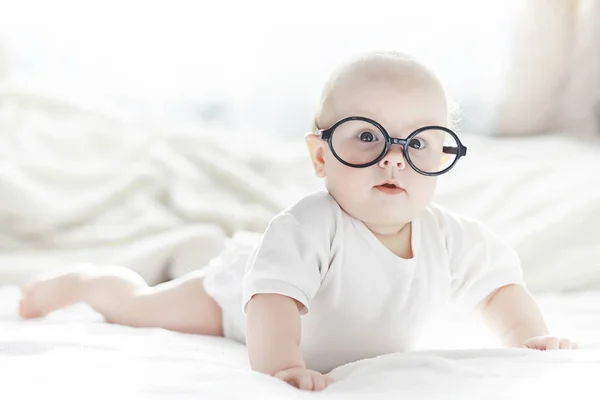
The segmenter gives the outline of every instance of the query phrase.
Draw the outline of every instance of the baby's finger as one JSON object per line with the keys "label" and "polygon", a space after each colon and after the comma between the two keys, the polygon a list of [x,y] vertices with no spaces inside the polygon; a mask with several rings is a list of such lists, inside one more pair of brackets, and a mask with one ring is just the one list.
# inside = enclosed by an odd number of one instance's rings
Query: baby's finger
{"label": "baby's finger", "polygon": [[564,339],[560,341],[560,349],[573,349],[575,345],[575,344],[568,339]]}
{"label": "baby's finger", "polygon": [[531,338],[524,342],[522,346],[523,347],[535,350],[546,350],[546,339],[544,338]]}
{"label": "baby's finger", "polygon": [[300,384],[298,376],[288,371],[280,371],[273,376],[297,388],[300,388]]}
{"label": "baby's finger", "polygon": [[523,347],[536,350],[544,350],[545,348],[544,342],[543,339],[539,338],[532,338],[527,340],[522,344],[522,348]]}
{"label": "baby's finger", "polygon": [[551,337],[550,338],[546,338],[545,343],[545,349],[548,350],[558,350],[560,347],[560,342],[561,342],[559,338]]}
{"label": "baby's finger", "polygon": [[291,374],[288,372],[284,370],[285,371],[280,371],[275,374],[274,377],[288,383],[290,383],[289,380],[291,378]]}
{"label": "baby's finger", "polygon": [[295,377],[296,384],[295,386],[302,390],[306,390],[309,391],[313,390],[313,380],[309,373],[299,373],[301,374],[296,374]]}
{"label": "baby's finger", "polygon": [[334,378],[332,376],[328,375],[324,375],[325,379],[326,385],[329,385],[335,382]]}
{"label": "baby's finger", "polygon": [[319,391],[325,389],[327,385],[325,377],[322,375],[317,373],[313,373],[315,374],[312,374],[313,386],[313,390],[315,391]]}

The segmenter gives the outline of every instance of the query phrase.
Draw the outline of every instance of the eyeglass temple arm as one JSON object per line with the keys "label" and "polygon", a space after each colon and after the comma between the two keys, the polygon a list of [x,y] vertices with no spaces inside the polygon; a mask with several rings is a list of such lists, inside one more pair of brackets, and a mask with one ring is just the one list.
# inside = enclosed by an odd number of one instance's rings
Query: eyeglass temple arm
{"label": "eyeglass temple arm", "polygon": [[455,146],[443,146],[443,153],[450,154],[458,155],[462,156],[466,156],[467,152],[467,148],[463,146],[464,147],[460,148]]}

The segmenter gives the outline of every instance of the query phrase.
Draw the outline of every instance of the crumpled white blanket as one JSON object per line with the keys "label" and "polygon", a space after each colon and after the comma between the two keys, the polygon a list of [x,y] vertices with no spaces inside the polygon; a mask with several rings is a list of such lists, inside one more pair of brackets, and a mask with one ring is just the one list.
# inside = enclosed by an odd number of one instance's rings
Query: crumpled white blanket
{"label": "crumpled white blanket", "polygon": [[177,125],[161,126],[151,121],[136,122],[29,93],[5,90],[0,93],[0,273],[5,282],[20,281],[24,275],[47,270],[72,261],[87,261],[126,265],[138,270],[151,284],[202,267],[223,248],[225,240],[238,230],[263,231],[272,216],[308,190],[320,187],[312,172],[303,147],[275,141],[271,144],[255,132],[229,132],[214,126],[181,127]]}

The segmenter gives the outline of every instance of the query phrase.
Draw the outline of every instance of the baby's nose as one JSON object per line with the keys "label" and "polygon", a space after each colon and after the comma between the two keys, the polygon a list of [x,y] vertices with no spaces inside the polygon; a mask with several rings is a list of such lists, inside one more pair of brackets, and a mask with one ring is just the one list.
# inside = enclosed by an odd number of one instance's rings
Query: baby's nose
{"label": "baby's nose", "polygon": [[378,165],[382,168],[385,168],[391,165],[396,167],[399,169],[405,169],[406,161],[404,155],[402,146],[392,146],[387,153],[379,163]]}

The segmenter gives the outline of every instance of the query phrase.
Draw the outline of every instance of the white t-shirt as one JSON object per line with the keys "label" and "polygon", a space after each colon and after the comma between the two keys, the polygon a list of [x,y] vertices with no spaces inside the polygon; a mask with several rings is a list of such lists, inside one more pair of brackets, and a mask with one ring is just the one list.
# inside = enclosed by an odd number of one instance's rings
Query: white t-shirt
{"label": "white t-shirt", "polygon": [[[241,332],[245,332],[244,312],[247,303],[253,295],[261,293],[277,293],[291,297],[303,305],[301,347],[308,368],[324,372],[349,362],[385,354],[413,349],[422,329],[451,302],[456,302],[469,309],[473,308],[492,291],[507,284],[523,284],[520,262],[515,252],[480,223],[464,217],[457,216],[437,205],[431,204],[412,223],[412,259],[400,258],[383,245],[363,223],[344,212],[328,192],[317,192],[306,196],[273,219],[247,261],[237,265],[238,274],[230,269],[220,288],[213,283],[208,291],[223,306],[224,318],[230,318]],[[219,291],[228,298],[234,301],[219,301]]]}

